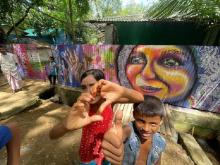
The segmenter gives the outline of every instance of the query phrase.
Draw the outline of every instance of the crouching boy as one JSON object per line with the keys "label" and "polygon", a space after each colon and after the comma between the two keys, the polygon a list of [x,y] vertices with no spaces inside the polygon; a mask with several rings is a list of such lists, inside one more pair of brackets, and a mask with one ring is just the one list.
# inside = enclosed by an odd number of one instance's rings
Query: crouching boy
{"label": "crouching boy", "polygon": [[[144,101],[140,103],[134,103],[134,109],[133,113],[135,121],[129,123],[130,133],[126,133],[127,135],[123,137],[124,144],[117,141],[119,132],[121,130],[114,131],[118,133],[114,135],[113,131],[107,132],[103,141],[102,145],[106,159],[115,164],[132,165],[159,165],[161,160],[161,155],[165,148],[166,144],[164,139],[158,132],[164,116],[164,111],[163,104],[158,98],[151,96],[145,96]],[[123,154],[125,155],[120,155],[119,153]]]}

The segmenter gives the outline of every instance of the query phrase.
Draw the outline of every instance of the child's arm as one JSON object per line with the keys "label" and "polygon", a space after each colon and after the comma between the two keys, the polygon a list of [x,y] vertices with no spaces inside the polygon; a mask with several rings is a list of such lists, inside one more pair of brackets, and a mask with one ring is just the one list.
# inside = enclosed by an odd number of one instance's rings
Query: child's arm
{"label": "child's arm", "polygon": [[128,103],[132,102],[130,103],[135,103],[144,101],[144,99],[143,95],[139,92],[135,90],[120,86],[124,89],[122,90],[124,90],[121,98],[117,101],[115,102],[120,103]]}
{"label": "child's arm", "polygon": [[117,103],[126,103],[130,102],[134,103],[144,101],[144,99],[143,95],[139,92],[135,90],[127,88],[112,82],[105,80],[100,80],[98,83],[101,88],[101,96],[112,99],[112,101],[116,102]]}
{"label": "child's arm", "polygon": [[18,127],[16,123],[9,123],[5,125],[9,128],[12,135],[12,137],[10,141],[6,144],[7,148],[7,154],[8,152],[7,159],[8,160],[7,164],[19,165],[20,163],[20,132]]}
{"label": "child's arm", "polygon": [[88,103],[94,99],[89,93],[82,93],[75,104],[73,105],[72,109],[63,121],[52,128],[52,129],[49,133],[49,137],[52,139],[56,139],[60,137],[61,137],[68,132],[76,130],[81,128],[91,123],[96,121],[100,121],[103,119],[102,116],[98,115],[94,115],[90,116],[88,114],[89,109],[88,107]]}

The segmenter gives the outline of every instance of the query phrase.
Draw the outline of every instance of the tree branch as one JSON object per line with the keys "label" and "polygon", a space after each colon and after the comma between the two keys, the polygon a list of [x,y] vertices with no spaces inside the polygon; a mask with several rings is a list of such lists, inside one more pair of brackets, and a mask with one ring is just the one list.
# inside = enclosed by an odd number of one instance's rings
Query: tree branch
{"label": "tree branch", "polygon": [[63,23],[67,23],[65,21],[57,18],[46,13],[38,9],[32,8],[35,10],[53,19]]}
{"label": "tree branch", "polygon": [[6,34],[8,37],[12,31],[24,21],[27,16],[29,12],[32,7],[33,6],[29,6],[25,12],[24,16],[13,25]]}

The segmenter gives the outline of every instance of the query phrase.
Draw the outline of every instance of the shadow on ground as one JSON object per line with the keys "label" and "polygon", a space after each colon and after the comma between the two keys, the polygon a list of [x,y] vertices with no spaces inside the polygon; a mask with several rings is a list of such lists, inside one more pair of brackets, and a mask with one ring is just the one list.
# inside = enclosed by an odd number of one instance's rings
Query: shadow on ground
{"label": "shadow on ground", "polygon": [[[17,122],[21,130],[22,145],[21,148],[22,165],[37,165],[41,164],[50,165],[61,165],[78,164],[78,151],[81,135],[81,130],[70,133],[66,135],[60,139],[53,141],[49,139],[48,134],[49,130],[64,117],[70,108],[65,106],[62,106],[58,104],[52,103],[48,101],[43,101],[42,105],[30,111],[21,113],[17,115],[6,120],[1,121],[1,123],[5,123],[13,121]],[[4,160],[6,156],[5,151],[0,151],[0,161]]]}

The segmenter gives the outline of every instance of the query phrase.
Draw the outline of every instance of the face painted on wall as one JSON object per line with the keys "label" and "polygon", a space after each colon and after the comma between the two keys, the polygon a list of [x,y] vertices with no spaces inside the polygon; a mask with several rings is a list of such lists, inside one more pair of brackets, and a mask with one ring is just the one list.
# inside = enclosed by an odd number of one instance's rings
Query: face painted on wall
{"label": "face painted on wall", "polygon": [[155,96],[162,100],[171,102],[178,101],[184,98],[188,94],[192,87],[194,83],[195,79],[195,68],[192,56],[186,48],[173,46],[145,46],[139,45],[133,49],[128,59],[126,67],[126,74],[129,81],[132,87],[138,91],[144,94]]}

